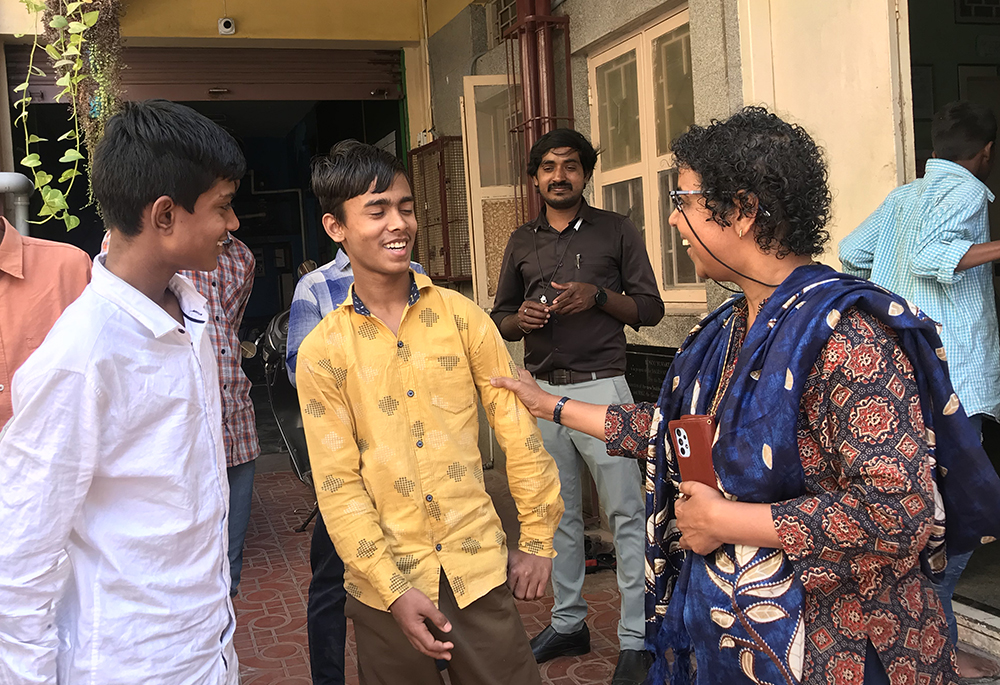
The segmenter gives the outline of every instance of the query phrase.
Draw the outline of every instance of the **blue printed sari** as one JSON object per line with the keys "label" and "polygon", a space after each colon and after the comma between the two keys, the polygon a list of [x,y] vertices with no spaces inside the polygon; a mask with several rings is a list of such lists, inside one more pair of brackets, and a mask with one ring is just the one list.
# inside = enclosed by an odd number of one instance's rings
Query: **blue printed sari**
{"label": "blue printed sari", "polygon": [[[937,461],[936,482],[947,516],[946,535],[930,541],[921,556],[928,573],[930,555],[968,551],[1000,532],[1000,483],[952,389],[936,324],[904,300],[867,281],[838,273],[826,266],[812,265],[796,269],[774,292],[747,333],[728,385],[717,404],[718,433],[712,456],[720,487],[727,497],[744,502],[778,503],[806,495],[796,429],[806,378],[844,313],[854,307],[891,327],[913,367],[928,435],[938,440],[928,440],[929,452]],[[686,339],[663,385],[652,425],[655,435],[647,468],[647,516],[646,583],[647,647],[657,656],[648,683],[687,684],[691,651],[696,653],[700,683],[799,683],[803,677],[806,644],[804,606],[805,592],[794,563],[780,550],[727,544],[707,557],[681,551],[672,509],[679,477],[666,431],[667,422],[686,414],[707,414],[725,371],[734,310],[739,298],[733,298],[707,317]],[[675,656],[673,669],[667,666],[664,655],[669,648]]]}

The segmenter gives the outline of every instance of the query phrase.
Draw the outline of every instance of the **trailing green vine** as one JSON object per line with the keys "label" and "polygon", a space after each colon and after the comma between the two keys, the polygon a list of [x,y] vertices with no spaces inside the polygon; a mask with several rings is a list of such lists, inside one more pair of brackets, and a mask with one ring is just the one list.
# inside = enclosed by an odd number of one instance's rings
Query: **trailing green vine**
{"label": "trailing green vine", "polygon": [[[103,132],[103,124],[117,109],[120,96],[118,75],[119,71],[120,36],[118,30],[120,7],[118,0],[19,0],[37,18],[25,81],[13,89],[21,97],[12,104],[18,113],[14,123],[23,126],[26,155],[19,163],[30,170],[43,201],[36,223],[45,223],[54,219],[63,221],[68,231],[79,225],[80,219],[70,211],[67,198],[77,178],[83,175],[79,165],[87,159],[82,148],[83,143],[92,150]],[[56,142],[65,142],[66,147],[58,162],[67,166],[57,178],[44,169],[37,145],[48,140],[31,133],[28,124],[28,106],[33,102],[28,90],[32,77],[46,78],[46,73],[36,64],[40,47],[56,75],[56,85],[61,89],[53,100],[68,105],[70,127]],[[47,28],[39,32],[39,20],[45,21]]]}

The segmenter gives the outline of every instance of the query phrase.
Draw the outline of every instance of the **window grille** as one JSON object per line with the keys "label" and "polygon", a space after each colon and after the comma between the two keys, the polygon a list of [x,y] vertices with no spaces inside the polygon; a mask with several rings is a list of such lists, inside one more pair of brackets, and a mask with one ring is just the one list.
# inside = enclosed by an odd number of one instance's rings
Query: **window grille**
{"label": "window grille", "polygon": [[431,279],[455,282],[472,280],[472,256],[470,243],[464,156],[461,137],[449,136],[439,138],[428,144],[410,151],[409,156],[412,186],[418,230],[413,259],[421,264]]}

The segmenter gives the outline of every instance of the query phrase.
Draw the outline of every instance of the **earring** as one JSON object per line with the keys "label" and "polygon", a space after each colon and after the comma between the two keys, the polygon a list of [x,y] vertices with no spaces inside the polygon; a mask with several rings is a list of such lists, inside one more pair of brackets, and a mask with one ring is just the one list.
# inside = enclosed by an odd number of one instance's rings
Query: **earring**
{"label": "earring", "polygon": [[740,239],[742,239],[744,234],[744,228],[743,230],[742,228],[738,230],[738,235]]}

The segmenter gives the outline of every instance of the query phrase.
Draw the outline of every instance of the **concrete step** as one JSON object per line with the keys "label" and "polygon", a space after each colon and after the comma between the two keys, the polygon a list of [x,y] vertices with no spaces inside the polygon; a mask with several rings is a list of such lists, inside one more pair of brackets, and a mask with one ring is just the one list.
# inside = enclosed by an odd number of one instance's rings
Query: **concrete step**
{"label": "concrete step", "polygon": [[968,645],[983,653],[996,659],[1000,659],[1000,616],[995,615],[971,606],[955,601],[953,605],[958,627],[959,641]]}

